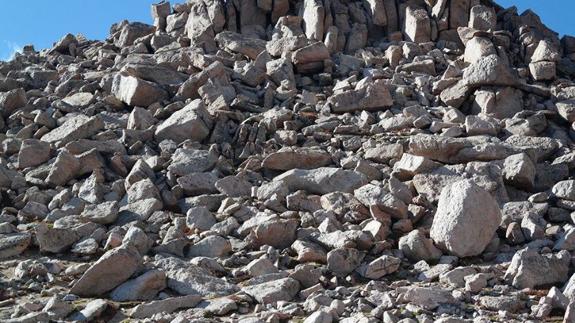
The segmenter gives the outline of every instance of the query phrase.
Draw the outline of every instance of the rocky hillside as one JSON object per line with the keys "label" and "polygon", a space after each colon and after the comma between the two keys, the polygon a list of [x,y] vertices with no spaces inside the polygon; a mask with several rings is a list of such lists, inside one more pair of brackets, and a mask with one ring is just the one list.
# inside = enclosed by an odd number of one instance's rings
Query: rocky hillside
{"label": "rocky hillside", "polygon": [[452,323],[575,321],[575,179],[575,82],[575,38],[551,32],[535,13],[506,9],[489,0],[193,0],[181,4],[160,3],[152,6],[154,25],[124,21],[113,25],[105,42],[67,34],[51,48],[38,52],[30,45],[10,62],[0,62],[0,322],[88,321],[93,322],[159,322]]}

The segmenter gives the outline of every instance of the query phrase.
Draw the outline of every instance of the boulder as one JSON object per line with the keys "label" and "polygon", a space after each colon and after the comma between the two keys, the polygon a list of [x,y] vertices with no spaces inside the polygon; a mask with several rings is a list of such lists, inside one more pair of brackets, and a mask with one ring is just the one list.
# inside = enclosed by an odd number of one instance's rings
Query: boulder
{"label": "boulder", "polygon": [[296,296],[300,289],[300,285],[297,280],[290,278],[281,279],[263,283],[245,287],[241,290],[255,299],[259,304],[272,304],[281,301],[290,301]]}
{"label": "boulder", "polygon": [[155,132],[155,138],[158,142],[169,139],[174,141],[180,143],[188,139],[195,141],[201,141],[208,137],[210,133],[211,123],[202,101],[198,99],[193,101],[180,110],[179,110],[174,113],[167,119],[160,124],[158,126]]}
{"label": "boulder", "polygon": [[89,117],[83,114],[77,114],[67,118],[63,124],[47,133],[41,137],[41,140],[50,143],[54,143],[59,147],[66,145],[68,143],[76,140],[88,138],[98,133],[102,129],[104,128],[104,122],[100,116]]}
{"label": "boulder", "polygon": [[157,84],[137,78],[132,76],[118,75],[112,88],[112,93],[120,100],[130,106],[148,107],[155,102],[160,102],[167,97],[166,91],[159,87]]}
{"label": "boulder", "polygon": [[542,255],[536,249],[526,248],[517,252],[513,257],[510,265],[505,274],[505,279],[509,280],[513,286],[519,289],[543,287],[555,284],[561,284],[567,281],[568,277],[570,260],[570,255],[568,251],[562,251],[556,254],[548,254]]}
{"label": "boulder", "polygon": [[139,267],[142,261],[141,257],[137,250],[130,248],[124,248],[120,247],[109,251],[102,255],[99,260],[94,263],[71,288],[70,293],[82,296],[98,296],[110,291],[130,278],[136,271]]}
{"label": "boulder", "polygon": [[417,43],[422,43],[431,41],[431,21],[428,15],[426,10],[409,6],[407,6],[405,14],[405,28],[404,33],[406,36],[407,40]]}
{"label": "boulder", "polygon": [[369,79],[364,79],[355,89],[336,93],[328,98],[328,102],[335,113],[341,113],[352,112],[361,110],[372,111],[383,110],[392,106],[393,104],[393,100],[387,86],[383,80],[377,80],[373,81]]}
{"label": "boulder", "polygon": [[312,170],[294,169],[286,172],[281,175],[277,176],[272,180],[275,182],[280,182],[286,185],[288,189],[292,192],[300,190],[304,190],[316,194],[325,194],[336,191],[347,192],[349,193],[366,183],[367,179],[364,175],[358,172],[337,168],[321,167]]}
{"label": "boulder", "polygon": [[[465,257],[476,256],[482,253],[493,238],[502,218],[500,209],[495,199],[486,191],[467,179],[449,185],[442,190],[437,209],[430,232],[430,236],[441,249],[459,257]],[[480,210],[476,205],[481,205]]]}
{"label": "boulder", "polygon": [[263,160],[262,165],[264,167],[273,170],[280,170],[284,171],[297,168],[302,169],[312,169],[327,166],[332,162],[330,154],[321,150],[314,149],[285,147],[269,155]]}

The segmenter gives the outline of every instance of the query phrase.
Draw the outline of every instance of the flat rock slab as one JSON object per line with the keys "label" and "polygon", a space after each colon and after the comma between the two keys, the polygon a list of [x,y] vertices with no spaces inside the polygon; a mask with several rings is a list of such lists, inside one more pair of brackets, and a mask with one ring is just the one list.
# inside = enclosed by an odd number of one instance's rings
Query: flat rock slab
{"label": "flat rock slab", "polygon": [[289,301],[293,299],[299,291],[300,287],[299,283],[295,279],[290,278],[286,278],[246,287],[241,290],[256,299],[259,304],[269,304],[281,301]]}
{"label": "flat rock slab", "polygon": [[117,248],[107,252],[87,270],[79,280],[71,288],[70,293],[82,296],[96,296],[101,295],[113,289],[124,282],[134,274],[140,265],[142,260],[137,250],[130,248]]}
{"label": "flat rock slab", "polygon": [[0,259],[3,259],[19,255],[20,254],[27,249],[31,241],[31,234],[27,233],[15,233],[11,234],[0,234]]}
{"label": "flat rock slab", "polygon": [[58,146],[63,146],[69,142],[90,137],[98,133],[102,129],[104,128],[104,123],[99,116],[89,117],[82,114],[78,114],[68,119],[60,126],[41,137],[41,140],[51,143],[57,143]]}

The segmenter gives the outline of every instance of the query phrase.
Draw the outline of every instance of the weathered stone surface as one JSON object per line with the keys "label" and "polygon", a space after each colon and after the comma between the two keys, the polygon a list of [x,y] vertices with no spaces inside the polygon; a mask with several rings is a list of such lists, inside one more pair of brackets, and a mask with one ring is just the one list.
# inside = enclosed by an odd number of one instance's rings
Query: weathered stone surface
{"label": "weathered stone surface", "polygon": [[113,289],[124,282],[134,274],[142,262],[140,254],[134,249],[128,248],[118,248],[109,251],[100,257],[100,259],[92,265],[72,287],[70,291],[71,293],[82,296],[97,296],[105,293]]}
{"label": "weathered stone surface", "polygon": [[527,191],[531,190],[534,186],[534,182],[536,174],[536,170],[535,166],[527,154],[523,153],[519,154],[510,156],[505,159],[503,169],[505,180],[515,186],[519,188]]}
{"label": "weathered stone surface", "polygon": [[174,113],[166,120],[161,123],[157,128],[155,132],[155,137],[157,141],[169,139],[173,140],[179,143],[188,139],[196,141],[201,141],[209,135],[210,129],[210,122],[206,114],[205,107],[201,100],[194,100],[183,108]]}
{"label": "weathered stone surface", "polygon": [[15,233],[11,234],[0,234],[0,259],[3,259],[19,255],[20,254],[27,249],[31,242],[31,235],[27,233]]}
{"label": "weathered stone surface", "polygon": [[399,248],[410,260],[417,261],[421,260],[430,261],[438,259],[442,256],[442,252],[434,245],[432,240],[428,238],[419,230],[415,230],[400,238],[399,243]]}
{"label": "weathered stone surface", "polygon": [[325,194],[336,191],[351,192],[355,189],[363,185],[366,181],[365,175],[354,171],[345,170],[337,168],[322,167],[311,170],[294,169],[286,172],[274,178],[274,182],[280,182],[285,184],[290,191],[304,190],[316,194]]}
{"label": "weathered stone surface", "polygon": [[159,102],[165,99],[167,95],[167,93],[157,85],[151,82],[147,81],[131,76],[119,75],[112,89],[112,93],[120,100],[130,106],[134,106],[147,107],[155,102]]}
{"label": "weathered stone surface", "polygon": [[246,56],[252,59],[256,59],[261,52],[265,50],[266,46],[265,41],[236,33],[227,31],[225,31],[218,34],[215,38],[216,42],[222,47],[227,49],[233,52],[236,52]]}
{"label": "weathered stone surface", "polygon": [[81,238],[76,231],[64,228],[52,228],[48,227],[45,223],[40,223],[36,228],[36,237],[40,250],[45,252],[58,253],[63,252],[67,250],[75,243]]}
{"label": "weathered stone surface", "polygon": [[305,0],[303,3],[303,16],[304,28],[307,38],[312,39],[319,41],[323,41],[324,35],[325,8],[322,1],[314,0]]}
{"label": "weathered stone surface", "polygon": [[[454,183],[444,188],[439,199],[438,208],[434,218],[430,234],[432,238],[439,247],[459,257],[475,256],[481,254],[492,238],[501,221],[501,213],[498,205],[494,198],[486,191],[467,180]],[[481,204],[482,208],[478,210],[477,206]]]}
{"label": "weathered stone surface", "polygon": [[354,248],[341,248],[339,249],[335,249],[331,251],[327,254],[327,268],[335,274],[335,275],[344,277],[354,271],[361,263],[364,257],[364,253]]}
{"label": "weathered stone surface", "polygon": [[399,258],[384,255],[372,261],[361,266],[358,270],[362,276],[371,279],[379,279],[385,276],[396,272],[399,268],[401,261]]}
{"label": "weathered stone surface", "polygon": [[45,142],[35,139],[27,139],[22,142],[18,156],[18,165],[20,169],[29,168],[27,167],[37,166],[45,162],[50,158],[51,148],[49,143]]}
{"label": "weathered stone surface", "polygon": [[363,79],[365,80],[354,89],[335,94],[328,99],[328,102],[331,106],[334,113],[343,113],[361,110],[373,111],[385,109],[393,105],[393,100],[386,84],[381,80],[372,81],[368,79]]}
{"label": "weathered stone surface", "polygon": [[133,308],[130,312],[130,317],[137,319],[142,319],[150,317],[158,313],[171,313],[177,310],[181,309],[192,308],[202,301],[202,297],[197,295],[185,295],[187,296],[173,297],[169,298],[150,302],[141,304]]}
{"label": "weathered stone surface", "polygon": [[489,7],[481,5],[477,5],[472,7],[470,13],[470,17],[468,26],[475,29],[480,30],[491,30],[495,28],[497,23],[497,16],[495,12],[494,8]]}
{"label": "weathered stone surface", "polygon": [[263,160],[262,165],[263,167],[274,170],[290,170],[295,168],[304,169],[313,169],[326,166],[331,163],[331,156],[327,153],[323,151],[314,149],[294,149],[286,147],[279,150],[269,155]]}
{"label": "weathered stone surface", "polygon": [[427,42],[431,40],[431,24],[430,19],[427,13],[424,9],[416,8],[409,6],[406,8],[405,19],[405,32],[406,38],[410,41],[418,43],[422,43]]}
{"label": "weathered stone surface", "polygon": [[277,280],[251,286],[244,287],[242,291],[255,299],[258,303],[265,304],[272,304],[281,301],[289,301],[293,299],[299,291],[300,287],[299,283],[295,279],[289,278],[285,278]]}
{"label": "weathered stone surface", "polygon": [[497,52],[495,47],[489,38],[483,37],[474,37],[467,42],[465,49],[464,60],[469,63],[474,63],[478,61],[481,57],[485,57],[491,55],[496,55]]}
{"label": "weathered stone surface", "polygon": [[535,250],[527,248],[517,252],[513,257],[511,264],[505,274],[505,278],[509,280],[513,286],[519,289],[539,287],[546,286],[558,283],[564,283],[568,278],[568,271],[570,260],[569,252],[563,251],[557,254],[550,254],[542,255]]}
{"label": "weathered stone surface", "polygon": [[16,89],[6,92],[0,93],[0,108],[2,112],[2,115],[6,117],[10,115],[15,111],[20,108],[24,107],[27,103],[26,92],[21,88]]}
{"label": "weathered stone surface", "polygon": [[54,186],[61,186],[67,183],[72,179],[76,177],[81,168],[80,161],[66,150],[62,150],[58,155],[46,179],[47,183]]}
{"label": "weathered stone surface", "polygon": [[155,262],[166,273],[167,281],[167,287],[182,295],[199,295],[205,297],[209,297],[224,296],[232,294],[238,291],[237,286],[213,275],[207,270],[196,265],[184,262],[176,258],[166,258]]}
{"label": "weathered stone surface", "polygon": [[82,35],[66,34],[49,49],[37,51],[29,44],[0,66],[0,260],[0,322],[87,321],[96,322],[130,320],[167,322],[234,321],[245,323],[304,321],[308,323],[514,321],[572,321],[575,311],[575,278],[568,280],[575,243],[574,127],[575,115],[575,37],[556,35],[535,12],[505,9],[488,0],[195,0],[152,4],[153,25],[120,20],[110,28],[108,40],[90,40]]}
{"label": "weathered stone surface", "polygon": [[100,116],[89,117],[82,114],[78,114],[69,118],[61,125],[41,137],[41,140],[51,143],[55,143],[60,146],[62,146],[70,142],[81,139],[88,138],[96,134],[105,126]]}
{"label": "weathered stone surface", "polygon": [[158,271],[149,271],[134,279],[125,282],[114,289],[110,294],[111,299],[118,302],[133,301],[142,301],[154,299],[158,292],[166,288],[166,278],[165,273]]}
{"label": "weathered stone surface", "polygon": [[76,108],[85,108],[89,106],[94,100],[94,96],[92,93],[86,92],[79,92],[67,97],[62,100],[63,102],[72,106]]}

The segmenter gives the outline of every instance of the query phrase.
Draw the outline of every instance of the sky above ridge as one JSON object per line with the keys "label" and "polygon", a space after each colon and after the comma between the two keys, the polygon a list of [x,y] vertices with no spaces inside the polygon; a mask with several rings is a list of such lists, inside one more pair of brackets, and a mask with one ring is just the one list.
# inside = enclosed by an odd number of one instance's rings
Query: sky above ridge
{"label": "sky above ridge", "polygon": [[[132,21],[151,23],[150,5],[160,0],[59,0],[55,1],[43,0],[26,0],[25,5],[20,1],[13,1],[5,0],[0,2],[0,60],[6,60],[27,44],[33,44],[37,50],[51,47],[53,43],[67,33],[76,34],[80,33],[91,39],[106,39],[111,24],[126,19]],[[520,13],[527,9],[533,9],[549,27],[562,35],[567,34],[575,35],[575,24],[572,20],[572,14],[575,10],[575,0],[495,0],[504,7],[517,6]]]}

